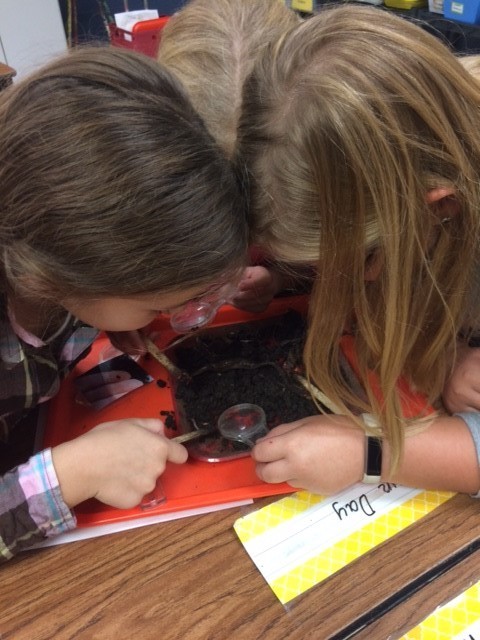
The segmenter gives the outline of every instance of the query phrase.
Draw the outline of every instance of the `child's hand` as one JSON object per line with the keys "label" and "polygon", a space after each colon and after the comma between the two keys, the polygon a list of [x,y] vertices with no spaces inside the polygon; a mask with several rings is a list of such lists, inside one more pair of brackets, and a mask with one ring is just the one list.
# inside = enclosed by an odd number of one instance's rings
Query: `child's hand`
{"label": "child's hand", "polygon": [[259,478],[268,483],[286,482],[296,488],[301,488],[319,494],[327,495],[336,493],[357,482],[362,480],[364,469],[364,457],[365,437],[364,432],[345,416],[314,416],[291,423],[281,425],[271,430],[269,435],[257,441],[251,455],[256,462],[256,471]]}
{"label": "child's hand", "polygon": [[135,330],[134,331],[114,332],[106,332],[113,346],[117,349],[132,356],[139,355],[144,355],[146,352],[146,348],[144,343],[143,334],[141,331]]}
{"label": "child's hand", "polygon": [[274,296],[282,289],[283,283],[282,275],[263,266],[254,266],[246,268],[236,294],[232,300],[232,304],[241,309],[251,312],[258,313],[264,311],[268,306]]}
{"label": "child's hand", "polygon": [[457,351],[457,361],[452,374],[446,383],[443,392],[443,401],[447,410],[452,413],[464,411],[480,411],[480,348],[471,348],[465,345],[460,345]]}
{"label": "child's hand", "polygon": [[130,508],[139,504],[144,496],[154,489],[157,478],[163,473],[167,461],[180,464],[187,460],[188,453],[185,447],[164,437],[162,421],[155,419],[126,419],[101,424],[84,435],[71,441],[59,445],[53,449],[53,460],[64,499],[67,505],[71,507],[89,498],[94,497],[106,504],[119,508]]}

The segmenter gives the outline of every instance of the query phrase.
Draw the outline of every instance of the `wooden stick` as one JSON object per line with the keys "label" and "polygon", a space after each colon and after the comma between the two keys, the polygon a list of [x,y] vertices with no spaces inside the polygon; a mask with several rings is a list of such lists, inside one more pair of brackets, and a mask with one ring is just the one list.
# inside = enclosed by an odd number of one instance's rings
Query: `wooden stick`
{"label": "wooden stick", "polygon": [[185,433],[175,437],[171,439],[178,443],[182,443],[190,441],[206,435],[212,434],[215,430],[211,428],[200,428],[202,429],[197,429],[190,432]]}
{"label": "wooden stick", "polygon": [[177,338],[172,342],[165,346],[162,350],[162,352],[165,352],[171,349],[186,340],[192,337],[192,334],[185,334]]}
{"label": "wooden stick", "polygon": [[339,415],[340,411],[338,407],[334,405],[332,401],[315,386],[310,383],[302,376],[297,374],[295,377],[319,402],[332,411],[333,414]]}
{"label": "wooden stick", "polygon": [[157,346],[149,337],[144,337],[144,342],[148,352],[173,376],[178,379],[188,377],[188,375],[173,363]]}

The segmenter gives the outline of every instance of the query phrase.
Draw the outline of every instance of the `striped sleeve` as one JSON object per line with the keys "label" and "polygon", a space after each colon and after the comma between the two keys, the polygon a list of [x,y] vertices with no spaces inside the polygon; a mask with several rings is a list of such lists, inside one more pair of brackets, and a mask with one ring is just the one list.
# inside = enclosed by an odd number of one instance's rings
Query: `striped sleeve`
{"label": "striped sleeve", "polygon": [[0,478],[0,561],[6,561],[20,551],[29,547],[47,537],[53,536],[75,528],[76,524],[75,517],[63,500],[52,460],[51,450],[47,449],[35,455],[26,463],[14,469]]}

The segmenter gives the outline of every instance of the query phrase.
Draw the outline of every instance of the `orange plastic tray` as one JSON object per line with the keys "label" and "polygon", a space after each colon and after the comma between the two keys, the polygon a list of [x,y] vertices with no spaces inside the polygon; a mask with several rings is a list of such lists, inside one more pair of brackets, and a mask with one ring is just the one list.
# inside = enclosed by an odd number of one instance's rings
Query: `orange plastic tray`
{"label": "orange plastic tray", "polygon": [[[214,463],[189,459],[183,466],[169,463],[157,486],[158,492],[166,495],[166,502],[145,510],[139,507],[127,510],[121,510],[107,506],[95,500],[90,500],[79,505],[74,509],[79,527],[91,526],[216,505],[251,498],[290,493],[296,490],[286,484],[266,484],[256,476],[252,459],[247,457]],[[175,411],[169,374],[161,365],[148,356],[139,363],[155,380],[129,393],[103,409],[97,410],[78,404],[75,400],[76,390],[74,386],[75,377],[87,371],[98,364],[100,355],[109,343],[107,336],[100,336],[93,346],[90,354],[76,366],[72,374],[63,382],[59,393],[50,403],[43,441],[43,448],[53,446],[81,435],[100,423],[130,417],[160,417],[160,411]],[[305,314],[309,303],[307,295],[275,299],[265,313],[251,314],[226,306],[220,310],[212,326],[216,327],[269,318],[283,314],[291,308]],[[167,318],[159,317],[152,325],[152,331],[158,331],[160,336],[156,341],[160,348],[168,344],[177,336],[171,329]],[[173,438],[179,432],[166,429],[166,435]],[[160,379],[167,382],[167,386],[160,388],[155,381]]]}
{"label": "orange plastic tray", "polygon": [[110,40],[112,46],[122,47],[142,53],[152,58],[156,58],[159,46],[161,36],[161,32],[168,20],[170,16],[162,16],[156,19],[138,22],[133,26],[132,33],[118,27],[113,23],[108,24]]}

